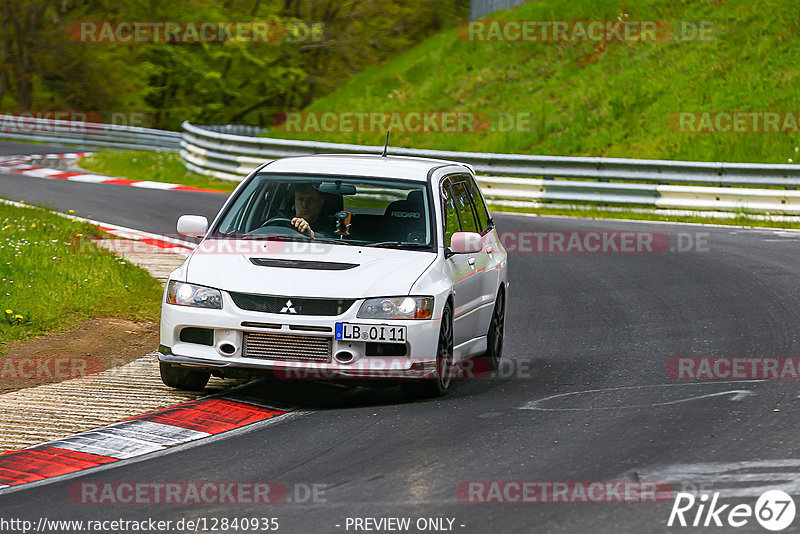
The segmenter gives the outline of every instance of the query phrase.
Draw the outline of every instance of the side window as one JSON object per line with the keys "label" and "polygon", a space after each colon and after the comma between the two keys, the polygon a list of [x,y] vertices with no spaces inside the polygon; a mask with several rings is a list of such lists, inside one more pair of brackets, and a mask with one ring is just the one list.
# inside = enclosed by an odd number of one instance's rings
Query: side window
{"label": "side window", "polygon": [[451,238],[454,233],[460,231],[460,225],[453,197],[450,188],[449,180],[445,180],[442,185],[442,190],[444,209],[445,239],[445,246],[450,246]]}
{"label": "side window", "polygon": [[466,189],[464,182],[460,182],[452,184],[451,188],[454,200],[461,224],[462,231],[469,232],[478,232],[478,230],[470,196]]}
{"label": "side window", "polygon": [[478,221],[479,229],[481,233],[487,229],[489,216],[488,210],[476,183],[472,176],[468,176],[466,179],[466,184],[472,198]]}

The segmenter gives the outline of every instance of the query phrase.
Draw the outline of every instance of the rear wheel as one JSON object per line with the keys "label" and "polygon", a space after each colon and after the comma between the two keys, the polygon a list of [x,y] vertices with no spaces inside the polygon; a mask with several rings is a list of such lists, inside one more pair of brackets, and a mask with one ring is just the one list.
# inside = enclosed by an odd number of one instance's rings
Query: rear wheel
{"label": "rear wheel", "polygon": [[160,373],[162,381],[167,386],[178,389],[190,391],[203,391],[210,377],[210,372],[198,371],[181,367],[176,367],[164,362],[160,362]]}
{"label": "rear wheel", "polygon": [[453,345],[453,324],[452,311],[448,303],[443,310],[440,331],[437,348],[435,372],[433,377],[427,379],[401,382],[401,387],[406,394],[419,397],[436,397],[446,395],[449,390],[452,379]]}
{"label": "rear wheel", "polygon": [[487,349],[483,356],[491,370],[498,369],[502,355],[503,344],[504,340],[505,306],[505,302],[504,291],[501,290],[497,296],[496,301],[487,335]]}

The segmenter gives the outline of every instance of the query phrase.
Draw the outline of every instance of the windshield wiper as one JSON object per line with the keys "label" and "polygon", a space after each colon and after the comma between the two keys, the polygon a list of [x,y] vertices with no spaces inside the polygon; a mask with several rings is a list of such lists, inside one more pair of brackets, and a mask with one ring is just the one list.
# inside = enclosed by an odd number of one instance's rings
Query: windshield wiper
{"label": "windshield wiper", "polygon": [[367,243],[362,246],[369,247],[389,247],[412,248],[429,248],[431,245],[424,243],[419,243],[396,241],[383,241],[385,242]]}
{"label": "windshield wiper", "polygon": [[325,237],[318,237],[316,234],[313,240],[315,242],[330,244],[339,244],[350,245],[354,243],[340,239]]}
{"label": "windshield wiper", "polygon": [[247,234],[240,239],[253,240],[283,241],[302,242],[311,241],[311,238],[304,236],[300,235],[296,236],[289,235],[275,234],[266,234],[258,235],[260,234],[253,235],[251,234]]}

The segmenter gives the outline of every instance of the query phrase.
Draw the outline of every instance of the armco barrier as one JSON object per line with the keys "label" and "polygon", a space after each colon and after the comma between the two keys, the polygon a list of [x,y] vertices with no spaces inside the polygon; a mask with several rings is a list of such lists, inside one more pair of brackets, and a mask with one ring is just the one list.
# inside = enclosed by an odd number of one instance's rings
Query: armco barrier
{"label": "armco barrier", "polygon": [[[452,160],[468,163],[477,171],[481,187],[489,200],[499,204],[534,205],[547,202],[613,204],[696,210],[746,211],[800,214],[800,192],[792,190],[800,186],[800,165],[735,163],[543,156],[442,151],[390,147],[390,154]],[[181,143],[181,154],[188,168],[196,172],[237,181],[259,165],[274,158],[324,153],[381,154],[383,147],[291,140],[233,135],[214,131],[185,122]]]}
{"label": "armco barrier", "polygon": [[[551,202],[625,205],[696,210],[747,211],[789,214],[800,214],[800,192],[793,190],[800,186],[800,165],[670,161],[614,158],[592,158],[480,153],[400,148],[390,148],[391,155],[414,156],[460,161],[471,165],[479,175],[479,181],[488,199],[497,204],[530,205]],[[229,132],[255,134],[261,131],[255,127],[222,125],[202,127],[185,122],[182,133],[134,127],[44,119],[28,118],[26,129],[0,128],[0,138],[41,141],[93,148],[106,147],[179,151],[187,167],[199,173],[237,181],[259,165],[273,158],[323,153],[380,154],[383,147],[278,139],[248,135],[235,135]],[[0,121],[16,121],[19,117],[0,115]]]}
{"label": "armco barrier", "polygon": [[[488,174],[600,180],[622,180],[663,184],[680,184],[729,186],[800,187],[800,165],[703,162],[609,158],[566,157],[443,151],[390,147],[390,154],[453,160],[471,164],[478,173]],[[205,159],[213,160],[225,167],[227,174],[240,174],[242,169],[250,169],[271,158],[322,153],[382,153],[382,147],[242,136],[219,133],[184,122],[183,127],[182,152],[193,152],[199,162]]]}
{"label": "armco barrier", "polygon": [[130,126],[59,120],[41,118],[0,115],[0,138],[4,139],[27,140],[68,145],[76,145],[87,148],[122,148],[126,149],[178,151],[180,147],[181,133]]}

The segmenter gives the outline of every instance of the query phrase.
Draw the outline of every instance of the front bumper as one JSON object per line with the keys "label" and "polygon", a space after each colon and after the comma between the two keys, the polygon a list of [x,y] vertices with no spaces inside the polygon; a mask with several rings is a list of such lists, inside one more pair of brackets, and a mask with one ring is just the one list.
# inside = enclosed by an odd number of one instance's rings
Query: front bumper
{"label": "front bumper", "polygon": [[[228,294],[223,291],[223,310],[202,309],[168,304],[162,306],[161,329],[161,347],[158,358],[161,362],[207,370],[219,376],[243,376],[270,372],[280,377],[300,379],[346,378],[379,379],[427,378],[435,372],[435,359],[440,320],[378,320],[358,319],[356,315],[363,301],[358,299],[345,313],[338,316],[320,316],[281,314],[248,311],[237,308]],[[244,353],[244,337],[248,333],[324,338],[330,340],[330,361],[304,361],[296,359],[268,359],[249,357]],[[388,356],[367,355],[367,341],[338,341],[333,338],[336,322],[348,322],[369,325],[406,325],[407,333],[404,355]],[[185,328],[200,328],[213,330],[213,345],[181,341],[181,331]],[[352,360],[346,363],[338,362],[336,357],[346,352],[352,354]]]}

